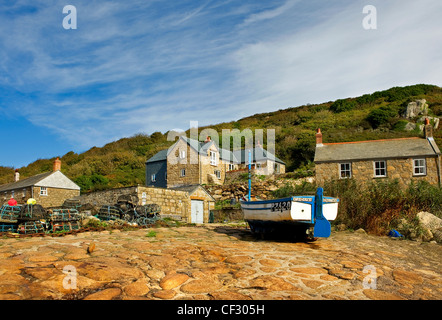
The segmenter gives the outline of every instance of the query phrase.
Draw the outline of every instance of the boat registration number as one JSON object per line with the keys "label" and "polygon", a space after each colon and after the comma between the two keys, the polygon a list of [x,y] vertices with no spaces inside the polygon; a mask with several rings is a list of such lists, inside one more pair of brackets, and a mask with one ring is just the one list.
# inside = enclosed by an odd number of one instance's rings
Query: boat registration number
{"label": "boat registration number", "polygon": [[283,202],[278,202],[272,203],[271,210],[272,212],[279,211],[283,211],[290,210],[291,208],[291,201],[281,201]]}

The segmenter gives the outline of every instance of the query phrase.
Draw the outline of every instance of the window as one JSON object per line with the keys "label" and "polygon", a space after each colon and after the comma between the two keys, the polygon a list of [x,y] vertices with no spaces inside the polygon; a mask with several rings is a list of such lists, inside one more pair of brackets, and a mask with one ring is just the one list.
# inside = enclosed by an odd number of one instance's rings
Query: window
{"label": "window", "polygon": [[186,173],[186,170],[185,169],[181,169],[180,174],[181,177],[185,177]]}
{"label": "window", "polygon": [[221,179],[221,171],[219,170],[215,170],[214,173],[218,179]]}
{"label": "window", "polygon": [[217,161],[216,152],[210,151],[210,164],[215,166],[217,165]]}
{"label": "window", "polygon": [[374,161],[374,177],[386,177],[387,175],[386,165],[386,161]]}
{"label": "window", "polygon": [[274,167],[274,171],[277,173],[281,172],[280,171],[280,166],[279,165],[275,163]]}
{"label": "window", "polygon": [[41,187],[40,190],[40,195],[45,196],[49,195],[48,194],[47,188],[45,187]]}
{"label": "window", "polygon": [[151,177],[151,181],[154,182],[156,181],[156,174],[152,174]]}
{"label": "window", "polygon": [[351,178],[351,163],[341,163],[340,165],[339,163],[340,175],[339,177],[342,179],[349,178]]}
{"label": "window", "polygon": [[26,188],[23,188],[23,190],[22,197],[25,198],[26,196]]}
{"label": "window", "polygon": [[229,164],[229,171],[230,171],[234,170],[234,164]]}
{"label": "window", "polygon": [[185,159],[186,157],[186,151],[185,150],[181,150],[180,153],[180,157],[181,159]]}
{"label": "window", "polygon": [[414,159],[413,162],[413,174],[417,176],[422,175],[426,175],[426,164],[425,159]]}

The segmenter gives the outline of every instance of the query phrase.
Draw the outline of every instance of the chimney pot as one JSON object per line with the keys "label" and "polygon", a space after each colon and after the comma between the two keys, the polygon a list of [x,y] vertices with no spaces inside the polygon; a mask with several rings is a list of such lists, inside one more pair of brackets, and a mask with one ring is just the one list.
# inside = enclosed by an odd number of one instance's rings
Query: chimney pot
{"label": "chimney pot", "polygon": [[317,146],[321,146],[323,145],[322,140],[322,135],[321,130],[322,129],[318,128],[316,134],[316,144]]}
{"label": "chimney pot", "polygon": [[18,169],[15,169],[14,179],[14,183],[15,182],[19,181],[20,175]]}
{"label": "chimney pot", "polygon": [[211,137],[209,136],[207,136],[205,142],[206,143],[211,141]]}
{"label": "chimney pot", "polygon": [[57,158],[54,162],[53,169],[54,173],[56,171],[60,171],[61,169],[61,161],[58,156]]}

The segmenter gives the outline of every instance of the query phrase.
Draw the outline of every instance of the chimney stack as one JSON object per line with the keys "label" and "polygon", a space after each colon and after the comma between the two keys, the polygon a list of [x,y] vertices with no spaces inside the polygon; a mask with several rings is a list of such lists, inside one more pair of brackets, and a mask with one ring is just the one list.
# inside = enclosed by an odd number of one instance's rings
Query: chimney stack
{"label": "chimney stack", "polygon": [[61,169],[61,161],[58,156],[57,158],[54,162],[53,166],[53,170],[54,172],[56,171],[60,171]]}
{"label": "chimney stack", "polygon": [[18,182],[20,177],[20,175],[18,169],[15,169],[14,180],[14,182]]}
{"label": "chimney stack", "polygon": [[206,143],[210,142],[211,141],[211,137],[209,136],[207,136],[205,142]]}
{"label": "chimney stack", "polygon": [[323,145],[322,140],[322,135],[321,130],[322,129],[318,128],[316,134],[316,146],[321,146]]}
{"label": "chimney stack", "polygon": [[425,118],[424,127],[423,129],[424,133],[424,137],[426,138],[433,137],[433,129],[428,118]]}

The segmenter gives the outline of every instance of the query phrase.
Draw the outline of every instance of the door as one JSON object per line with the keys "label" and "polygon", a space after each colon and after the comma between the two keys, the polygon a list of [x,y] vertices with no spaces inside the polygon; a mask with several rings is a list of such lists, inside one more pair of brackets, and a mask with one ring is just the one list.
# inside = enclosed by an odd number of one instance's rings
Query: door
{"label": "door", "polygon": [[203,201],[197,200],[191,200],[191,223],[203,223],[203,216],[204,212],[203,207]]}

